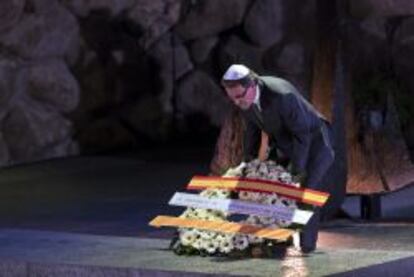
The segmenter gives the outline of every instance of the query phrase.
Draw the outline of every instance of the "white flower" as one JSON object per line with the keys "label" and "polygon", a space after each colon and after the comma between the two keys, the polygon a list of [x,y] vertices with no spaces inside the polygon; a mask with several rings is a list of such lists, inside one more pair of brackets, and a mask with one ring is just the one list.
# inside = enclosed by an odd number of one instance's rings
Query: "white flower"
{"label": "white flower", "polygon": [[268,197],[264,199],[263,203],[271,205],[278,205],[279,203],[279,197],[275,194],[270,194],[272,195],[268,195]]}
{"label": "white flower", "polygon": [[209,197],[215,194],[215,190],[213,189],[206,189],[202,191],[201,190],[200,195],[205,197]]}
{"label": "white flower", "polygon": [[180,234],[180,240],[182,245],[187,246],[192,244],[195,240],[196,236],[194,231],[192,230],[188,231],[186,231]]}
{"label": "white flower", "polygon": [[239,199],[244,200],[248,200],[249,198],[248,199],[249,195],[249,192],[245,191],[240,191],[239,194]]}
{"label": "white flower", "polygon": [[230,197],[230,193],[231,193],[229,190],[217,189],[217,198],[221,199],[225,199]]}
{"label": "white flower", "polygon": [[210,215],[210,213],[204,209],[198,209],[198,217],[196,218],[201,219],[207,219]]}
{"label": "white flower", "polygon": [[202,231],[200,235],[201,235],[202,239],[207,240],[209,240],[214,238],[218,235],[217,234],[216,232],[208,231]]}
{"label": "white flower", "polygon": [[265,163],[269,166],[275,166],[276,164],[276,162],[272,160],[268,160],[263,163]]}
{"label": "white flower", "polygon": [[297,204],[296,200],[291,199],[284,197],[280,197],[280,203],[289,208],[295,209],[297,208]]}
{"label": "white flower", "polygon": [[259,174],[262,175],[267,175],[269,172],[269,170],[266,164],[264,163],[260,164],[260,165],[258,169]]}
{"label": "white flower", "polygon": [[218,218],[222,219],[226,219],[229,215],[229,213],[224,211],[216,210],[214,211],[214,215]]}
{"label": "white flower", "polygon": [[265,226],[271,225],[271,224],[275,223],[275,219],[272,217],[259,217],[259,220],[260,224],[264,225]]}
{"label": "white flower", "polygon": [[199,217],[199,213],[200,209],[192,208],[187,208],[184,212],[184,213],[179,216],[182,218],[197,218]]}
{"label": "white flower", "polygon": [[195,218],[203,220],[221,220],[225,219],[225,215],[227,215],[223,212],[209,209],[196,209],[193,211],[189,212],[185,212],[183,215],[188,218]]}
{"label": "white flower", "polygon": [[202,247],[202,239],[195,239],[193,243],[190,245],[196,249],[200,250]]}
{"label": "white flower", "polygon": [[218,247],[219,246],[217,241],[214,239],[211,239],[207,240],[203,240],[202,244],[202,248],[205,249],[208,253],[212,254],[212,253],[216,252],[216,251]]}
{"label": "white flower", "polygon": [[179,233],[180,235],[186,232],[194,230],[191,228],[178,228]]}
{"label": "white flower", "polygon": [[286,220],[278,219],[276,222],[277,225],[281,227],[288,227],[292,222],[293,221]]}
{"label": "white flower", "polygon": [[264,203],[265,199],[267,199],[267,198],[269,194],[267,193],[257,193],[257,199],[255,199],[255,202],[260,203]]}
{"label": "white flower", "polygon": [[228,240],[232,240],[235,234],[231,233],[217,233],[216,239],[221,242],[222,241]]}
{"label": "white flower", "polygon": [[300,188],[301,187],[301,183],[297,182],[293,182],[295,181],[293,180],[288,184],[291,186],[296,188]]}
{"label": "white flower", "polygon": [[207,209],[203,214],[201,217],[202,218],[206,220],[222,220],[226,218],[226,214],[228,213],[218,210]]}
{"label": "white flower", "polygon": [[225,234],[221,233],[217,233],[215,237],[215,241],[216,240],[220,243],[222,241],[226,239]]}
{"label": "white flower", "polygon": [[205,197],[212,198],[225,199],[229,197],[230,196],[230,192],[229,190],[219,189],[206,189],[201,192],[200,195]]}
{"label": "white flower", "polygon": [[288,184],[292,183],[292,177],[289,173],[285,172],[281,172],[283,173],[280,173],[279,178],[280,181],[284,183]]}
{"label": "white flower", "polygon": [[245,219],[243,223],[250,225],[252,225],[256,226],[260,224],[259,221],[260,223],[259,217],[257,216],[248,216],[247,219]]}
{"label": "white flower", "polygon": [[256,192],[244,191],[240,191],[239,194],[239,199],[244,200],[256,202],[258,202],[261,197],[261,194]]}
{"label": "white flower", "polygon": [[205,232],[203,230],[195,229],[193,229],[195,234],[196,239],[200,239],[202,237],[202,233]]}
{"label": "white flower", "polygon": [[189,209],[187,209],[178,217],[183,218],[191,218],[191,211],[190,213]]}
{"label": "white flower", "polygon": [[258,243],[262,243],[264,240],[265,239],[252,235],[248,235],[248,239],[249,243],[257,244]]}
{"label": "white flower", "polygon": [[242,250],[248,247],[249,243],[247,236],[243,235],[236,235],[233,239],[233,243],[235,249]]}
{"label": "white flower", "polygon": [[233,240],[232,236],[225,236],[219,243],[219,251],[223,253],[228,253],[232,250],[234,249]]}

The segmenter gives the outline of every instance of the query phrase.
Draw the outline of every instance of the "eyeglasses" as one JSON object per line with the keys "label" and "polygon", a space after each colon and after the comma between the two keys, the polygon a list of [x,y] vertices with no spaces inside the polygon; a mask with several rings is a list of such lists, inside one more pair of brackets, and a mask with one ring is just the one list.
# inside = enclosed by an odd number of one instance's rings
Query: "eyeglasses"
{"label": "eyeglasses", "polygon": [[236,99],[241,99],[245,97],[248,91],[249,87],[246,87],[244,91],[242,93],[238,95],[234,95],[233,98]]}

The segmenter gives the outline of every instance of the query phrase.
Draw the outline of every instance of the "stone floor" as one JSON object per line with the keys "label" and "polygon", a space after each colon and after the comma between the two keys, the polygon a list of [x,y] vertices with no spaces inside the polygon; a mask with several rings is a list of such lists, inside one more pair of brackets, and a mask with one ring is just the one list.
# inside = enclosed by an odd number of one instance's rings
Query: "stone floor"
{"label": "stone floor", "polygon": [[[322,232],[318,251],[311,255],[304,257],[293,249],[288,249],[287,253],[279,258],[267,259],[237,259],[193,257],[177,256],[168,250],[169,239],[123,237],[79,234],[60,232],[11,229],[0,229],[0,261],[7,261],[23,261],[32,266],[43,265],[43,268],[35,268],[37,276],[90,276],[91,272],[100,272],[106,276],[130,276],[131,270],[146,270],[144,276],[159,276],[161,271],[167,276],[176,272],[192,274],[188,276],[195,276],[199,273],[207,273],[220,275],[264,276],[325,276],[329,275],[350,276],[392,276],[409,276],[414,269],[414,226],[402,225],[379,225],[350,226],[344,225],[340,228],[329,229]],[[15,267],[14,275],[10,269],[8,276],[23,276],[27,275],[17,275]],[[75,275],[64,275],[65,272],[71,272]],[[2,267],[0,262],[0,274],[6,274],[1,271]]]}
{"label": "stone floor", "polygon": [[104,155],[63,159],[18,166],[0,170],[0,276],[183,276],[186,271],[189,277],[202,274],[264,276],[405,276],[414,270],[414,187],[385,196],[383,203],[383,220],[372,222],[358,221],[358,202],[356,197],[348,197],[342,208],[355,219],[335,220],[325,223],[321,231],[317,252],[309,257],[301,257],[292,249],[281,259],[254,259],[234,260],[194,257],[179,257],[166,250],[171,232],[167,229],[155,229],[147,225],[148,221],[158,214],[178,214],[182,209],[168,206],[167,202],[175,191],[182,191],[192,175],[208,173],[207,152],[182,152],[166,155],[175,158],[160,159],[156,156],[148,153],[129,155]]}

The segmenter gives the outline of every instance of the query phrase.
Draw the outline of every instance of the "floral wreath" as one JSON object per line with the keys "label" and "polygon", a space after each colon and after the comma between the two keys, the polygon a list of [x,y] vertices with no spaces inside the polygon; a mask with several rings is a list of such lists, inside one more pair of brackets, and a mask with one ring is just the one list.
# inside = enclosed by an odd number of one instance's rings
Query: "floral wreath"
{"label": "floral wreath", "polygon": [[[271,255],[278,241],[263,238],[248,234],[241,234],[237,233],[231,234],[192,228],[177,228],[177,235],[171,242],[170,247],[176,254],[181,255],[222,256],[248,256],[249,254],[253,256]],[[266,161],[254,160],[249,163],[239,170],[230,170],[222,177],[242,177],[263,180],[277,181],[277,182],[295,187],[300,187],[300,183],[294,183],[292,176],[285,168],[272,161]],[[200,195],[212,199],[235,199],[269,205],[282,205],[289,209],[294,210],[298,208],[296,201],[289,198],[272,193],[241,191],[236,192],[222,189],[211,188],[201,191]],[[242,216],[238,215],[238,223],[270,228],[280,228],[297,229],[301,227],[289,220],[283,220],[268,216],[262,216],[250,215]],[[193,219],[198,219],[212,221],[227,221],[236,215],[225,212],[211,209],[187,208],[180,216],[180,218]]]}

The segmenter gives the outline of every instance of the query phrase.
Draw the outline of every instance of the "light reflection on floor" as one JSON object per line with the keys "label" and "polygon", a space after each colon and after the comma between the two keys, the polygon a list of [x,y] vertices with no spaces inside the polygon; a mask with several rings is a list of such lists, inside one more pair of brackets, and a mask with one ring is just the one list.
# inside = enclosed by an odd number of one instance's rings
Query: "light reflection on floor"
{"label": "light reflection on floor", "polygon": [[309,276],[309,270],[308,266],[306,262],[306,257],[302,255],[300,251],[297,249],[292,247],[287,249],[286,257],[281,262],[281,268],[282,276],[285,277],[294,277]]}
{"label": "light reflection on floor", "polygon": [[357,224],[349,223],[347,224],[342,224],[335,228],[325,228],[319,233],[318,247],[327,248],[338,248],[376,250],[384,250],[384,249],[396,251],[414,251],[414,223],[365,223]]}

